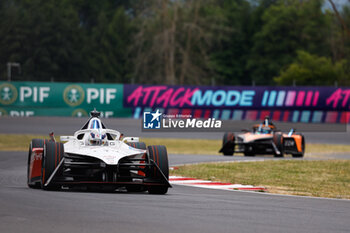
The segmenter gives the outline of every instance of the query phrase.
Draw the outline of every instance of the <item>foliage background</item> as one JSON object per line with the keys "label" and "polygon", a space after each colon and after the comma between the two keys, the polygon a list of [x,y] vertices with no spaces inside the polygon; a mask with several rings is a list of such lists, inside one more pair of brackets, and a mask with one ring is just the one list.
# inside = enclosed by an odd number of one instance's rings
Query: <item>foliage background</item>
{"label": "foliage background", "polygon": [[233,85],[350,85],[350,79],[350,2],[337,0],[203,0],[73,0],[1,0],[0,5],[0,79],[7,79],[7,62],[17,62],[21,64],[21,74],[16,68],[12,68],[12,80],[92,82],[170,84]]}

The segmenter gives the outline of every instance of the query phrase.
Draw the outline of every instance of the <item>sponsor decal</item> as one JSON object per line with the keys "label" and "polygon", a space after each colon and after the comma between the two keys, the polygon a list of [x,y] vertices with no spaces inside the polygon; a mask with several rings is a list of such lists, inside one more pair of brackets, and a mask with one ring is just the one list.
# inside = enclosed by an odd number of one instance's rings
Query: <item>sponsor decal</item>
{"label": "sponsor decal", "polygon": [[88,88],[86,89],[87,95],[87,101],[85,101],[89,104],[93,103],[95,101],[99,103],[100,104],[111,104],[112,101],[116,99],[117,96],[116,95],[118,91],[116,88]]}
{"label": "sponsor decal", "polygon": [[294,146],[295,144],[294,140],[290,140],[286,139],[284,141],[284,145],[288,147]]}
{"label": "sponsor decal", "polygon": [[228,109],[234,107],[235,109],[246,110],[298,110],[347,111],[350,107],[350,89],[346,87],[339,88],[329,87],[257,87],[229,86],[216,87],[202,86],[139,85],[132,85],[126,84],[124,87],[124,107],[128,107],[135,108],[140,107],[147,108],[180,109],[184,108],[193,109]]}
{"label": "sponsor decal", "polygon": [[0,85],[0,103],[4,105],[9,105],[15,102],[17,98],[18,94],[16,87],[13,85],[8,83],[4,83]]}
{"label": "sponsor decal", "polygon": [[32,156],[32,161],[33,163],[36,159],[37,160],[41,161],[42,159],[42,153],[35,153],[33,157]]}
{"label": "sponsor decal", "polygon": [[77,109],[72,112],[72,116],[77,117],[83,117],[88,116],[88,113],[83,109]]}
{"label": "sponsor decal", "polygon": [[85,94],[83,88],[77,85],[70,85],[66,87],[63,93],[63,98],[64,100],[68,105],[73,107],[76,106],[80,105],[84,100]]}
{"label": "sponsor decal", "polygon": [[127,95],[125,99],[127,106],[148,106],[150,107],[157,106],[165,108],[170,107],[175,107],[192,106],[191,100],[193,95],[199,88],[172,87],[164,86],[151,86],[147,87],[139,86],[135,89],[130,91],[131,93]]}
{"label": "sponsor decal", "polygon": [[340,106],[343,108],[349,109],[350,103],[349,96],[350,98],[350,89],[343,89],[339,88],[333,92],[327,99],[326,102],[327,106],[331,106],[334,108],[336,108]]}
{"label": "sponsor decal", "polygon": [[47,86],[21,86],[19,87],[20,93],[20,97],[19,99],[21,103],[27,103],[31,101],[34,103],[44,103],[45,101],[45,99],[49,98],[50,94],[50,90],[51,88]]}
{"label": "sponsor decal", "polygon": [[33,116],[35,115],[34,111],[28,110],[24,111],[20,110],[10,110],[9,113],[10,116],[17,117],[28,117]]}
{"label": "sponsor decal", "polygon": [[192,105],[197,106],[216,106],[214,107],[222,106],[226,106],[230,107],[235,106],[240,106],[244,107],[253,105],[253,98],[255,94],[255,91],[251,90],[245,90],[241,91],[233,90],[207,90],[203,91],[199,90],[194,93],[192,98],[191,101]]}

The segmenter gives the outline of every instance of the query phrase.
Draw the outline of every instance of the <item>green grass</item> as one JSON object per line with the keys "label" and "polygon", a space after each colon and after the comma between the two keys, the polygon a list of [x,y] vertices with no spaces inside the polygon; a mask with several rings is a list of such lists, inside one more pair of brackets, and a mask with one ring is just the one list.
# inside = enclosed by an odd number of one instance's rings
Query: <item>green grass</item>
{"label": "green grass", "polygon": [[13,134],[0,134],[0,150],[3,151],[27,151],[30,143],[33,138],[49,139],[49,136],[41,135],[33,135],[25,134],[21,135]]}
{"label": "green grass", "polygon": [[346,199],[350,199],[350,161],[338,160],[317,161],[293,160],[286,160],[282,161],[271,161],[255,162],[215,163],[195,165],[187,165],[179,167],[179,169],[171,171],[171,175],[178,175],[191,177],[201,179],[251,185],[260,186],[265,186],[269,193],[286,194],[308,196],[337,198]]}
{"label": "green grass", "polygon": [[[153,138],[143,138],[140,140],[144,142],[148,145],[165,145],[167,148],[169,153],[180,154],[218,154],[218,150],[220,149],[220,144],[219,140],[215,140],[195,139],[191,140],[185,139]],[[26,151],[30,142],[34,138],[49,139],[49,137],[44,135],[30,135],[4,134],[0,134],[0,150],[5,151]],[[58,141],[60,136],[55,136]]]}
{"label": "green grass", "polygon": [[162,145],[166,146],[168,153],[177,154],[194,154],[215,155],[219,155],[219,153],[218,152],[221,146],[221,141],[217,140],[199,139],[184,139],[162,138],[141,138],[143,139],[139,139],[147,144],[145,145]]}
{"label": "green grass", "polygon": [[[139,139],[147,144],[145,145],[165,145],[169,153],[176,154],[196,154],[215,155],[219,155],[218,151],[221,147],[222,143],[221,140],[195,139],[186,139],[164,138],[144,138]],[[24,135],[10,134],[0,134],[0,150],[5,151],[26,151],[30,142],[32,138],[48,138],[48,136],[42,135],[30,135],[22,134]],[[346,152],[350,152],[350,145],[342,145],[320,144],[306,144],[306,154],[310,156],[314,154],[315,156],[325,154]],[[56,139],[59,139],[59,136],[56,136]]]}

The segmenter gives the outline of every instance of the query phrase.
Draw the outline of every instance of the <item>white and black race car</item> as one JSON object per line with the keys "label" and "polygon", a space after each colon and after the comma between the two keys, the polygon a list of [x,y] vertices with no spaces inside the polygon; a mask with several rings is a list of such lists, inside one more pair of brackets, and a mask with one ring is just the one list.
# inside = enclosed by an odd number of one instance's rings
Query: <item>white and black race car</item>
{"label": "white and black race car", "polygon": [[75,132],[73,136],[61,136],[60,140],[66,143],[56,142],[52,132],[49,140],[39,139],[34,139],[30,142],[28,157],[28,178],[27,183],[30,188],[41,188],[45,190],[57,190],[63,188],[72,188],[77,186],[91,188],[105,188],[110,190],[114,190],[118,188],[130,191],[147,191],[152,194],[165,194],[171,186],[168,180],[169,176],[169,169],[167,151],[165,146],[156,145],[146,147],[145,143],[139,142],[139,138],[135,137],[128,137],[122,138],[121,133],[115,130],[107,129],[99,118],[100,113],[92,110],[90,118],[81,129]]}

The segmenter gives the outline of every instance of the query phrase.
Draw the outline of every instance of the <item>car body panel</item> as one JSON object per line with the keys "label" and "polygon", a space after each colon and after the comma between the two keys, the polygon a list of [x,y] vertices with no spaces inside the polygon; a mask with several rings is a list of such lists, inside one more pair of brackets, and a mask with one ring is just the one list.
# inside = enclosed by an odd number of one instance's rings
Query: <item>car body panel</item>
{"label": "car body panel", "polygon": [[236,136],[242,138],[244,143],[255,142],[253,141],[262,140],[270,140],[274,137],[273,136],[272,134],[257,134],[249,132]]}
{"label": "car body panel", "polygon": [[[109,141],[107,146],[91,146],[83,144],[82,140],[73,139],[75,140],[71,140],[64,144],[65,153],[72,154],[76,154],[84,156],[88,156],[97,158],[101,160],[105,163],[109,165],[114,165],[118,164],[119,160],[123,158],[123,157],[146,153],[146,150],[142,150],[134,148],[121,141]],[[111,142],[114,144],[110,146]]]}

